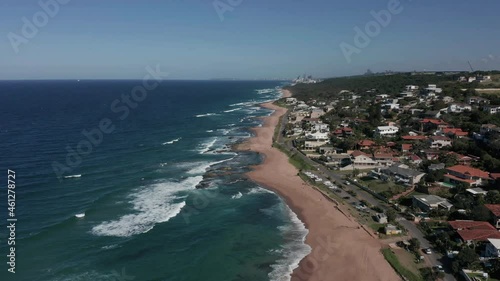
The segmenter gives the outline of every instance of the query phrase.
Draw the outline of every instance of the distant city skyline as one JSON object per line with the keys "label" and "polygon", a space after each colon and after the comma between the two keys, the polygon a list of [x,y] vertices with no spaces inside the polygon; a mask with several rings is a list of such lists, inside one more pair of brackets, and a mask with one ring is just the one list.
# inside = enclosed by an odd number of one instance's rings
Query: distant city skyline
{"label": "distant city skyline", "polygon": [[[444,0],[439,2],[398,0],[377,1],[363,0],[354,2],[317,0],[307,1],[229,1],[225,0],[205,1],[150,1],[146,4],[138,1],[56,0],[24,1],[6,0],[1,3],[2,32],[3,40],[0,46],[0,79],[140,79],[144,74],[144,68],[149,65],[161,65],[162,70],[169,73],[169,79],[270,79],[281,78],[292,79],[304,73],[319,78],[364,74],[368,68],[374,72],[393,71],[418,71],[469,70],[468,60],[476,71],[500,69],[500,38],[498,34],[500,2],[493,0],[479,2]],[[352,53],[348,60],[342,46],[350,46]],[[391,7],[398,11],[384,14]],[[359,35],[358,30],[369,35]]]}

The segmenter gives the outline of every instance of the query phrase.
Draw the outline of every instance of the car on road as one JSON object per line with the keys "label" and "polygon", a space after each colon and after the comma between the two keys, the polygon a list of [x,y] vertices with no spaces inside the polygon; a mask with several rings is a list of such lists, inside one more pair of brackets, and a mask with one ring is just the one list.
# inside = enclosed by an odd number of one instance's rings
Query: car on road
{"label": "car on road", "polygon": [[348,200],[351,198],[349,196],[345,196],[341,198],[344,198],[342,199]]}
{"label": "car on road", "polygon": [[339,189],[335,189],[334,191],[338,193],[339,193],[343,192]]}
{"label": "car on road", "polygon": [[437,265],[433,267],[434,270],[438,272],[444,272],[444,270],[442,266],[443,265]]}
{"label": "car on road", "polygon": [[348,181],[343,182],[346,184],[344,185],[350,185],[350,182]]}
{"label": "car on road", "polygon": [[429,255],[433,253],[432,252],[430,248],[425,248],[427,249],[423,249],[423,252]]}

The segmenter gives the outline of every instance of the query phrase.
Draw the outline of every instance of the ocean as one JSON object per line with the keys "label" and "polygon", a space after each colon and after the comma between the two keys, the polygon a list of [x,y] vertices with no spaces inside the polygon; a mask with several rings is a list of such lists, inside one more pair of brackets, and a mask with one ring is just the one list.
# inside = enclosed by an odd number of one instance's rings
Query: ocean
{"label": "ocean", "polygon": [[303,243],[307,230],[297,217],[277,195],[246,179],[244,173],[263,159],[254,152],[233,152],[230,146],[251,136],[249,128],[260,125],[260,117],[272,112],[259,107],[259,103],[279,98],[281,83],[264,81],[165,81],[136,100],[129,99],[131,91],[143,82],[129,80],[67,81],[0,81],[0,163],[6,184],[8,168],[16,173],[15,202],[15,274],[8,272],[9,244],[7,193],[4,183],[0,193],[0,254],[3,258],[0,280],[166,280],[170,281],[199,280],[289,280],[291,271],[311,249]]}

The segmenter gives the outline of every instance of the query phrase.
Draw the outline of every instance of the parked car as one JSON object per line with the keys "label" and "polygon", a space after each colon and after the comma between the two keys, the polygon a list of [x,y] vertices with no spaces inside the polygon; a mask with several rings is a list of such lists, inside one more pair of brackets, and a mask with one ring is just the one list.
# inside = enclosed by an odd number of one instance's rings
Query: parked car
{"label": "parked car", "polygon": [[427,254],[432,254],[432,252],[430,248],[426,248],[428,249],[423,249],[423,252]]}
{"label": "parked car", "polygon": [[437,265],[433,267],[434,270],[438,272],[444,272],[444,270],[442,266],[441,265]]}
{"label": "parked car", "polygon": [[351,198],[348,196],[344,196],[343,199],[348,200]]}

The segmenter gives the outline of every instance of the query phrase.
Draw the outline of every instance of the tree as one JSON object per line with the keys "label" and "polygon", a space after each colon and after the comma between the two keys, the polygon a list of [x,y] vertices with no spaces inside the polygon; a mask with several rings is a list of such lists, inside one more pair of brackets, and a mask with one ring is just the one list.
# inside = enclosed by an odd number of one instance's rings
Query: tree
{"label": "tree", "polygon": [[491,190],[490,192],[489,190],[485,197],[486,202],[490,204],[500,204],[500,192],[496,190]]}
{"label": "tree", "polygon": [[416,238],[411,238],[408,242],[410,243],[409,248],[409,250],[415,253],[418,253],[420,249],[420,241]]}
{"label": "tree", "polygon": [[395,220],[397,216],[397,214],[395,210],[393,209],[389,209],[386,211],[386,215],[389,222],[391,222],[395,221]]}
{"label": "tree", "polygon": [[463,268],[474,269],[478,267],[479,261],[479,257],[474,250],[468,247],[464,247],[459,253],[456,257],[452,264],[452,268],[453,272],[457,273],[458,272]]}

